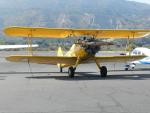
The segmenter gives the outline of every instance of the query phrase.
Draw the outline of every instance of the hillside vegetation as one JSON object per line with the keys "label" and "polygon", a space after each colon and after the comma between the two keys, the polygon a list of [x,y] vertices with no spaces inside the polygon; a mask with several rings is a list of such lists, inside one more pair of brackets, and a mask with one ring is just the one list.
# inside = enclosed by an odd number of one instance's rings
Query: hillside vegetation
{"label": "hillside vegetation", "polygon": [[[69,0],[45,0],[41,1],[33,0],[9,0],[5,1],[4,0],[0,1],[0,30],[1,28],[0,37],[0,42],[3,43],[24,43],[27,41],[23,40],[18,40],[20,39],[15,40],[6,38],[2,32],[2,29],[9,26],[24,26],[45,27],[50,27],[73,28],[84,28],[111,29],[150,29],[150,5],[130,1],[122,0],[94,0],[90,1],[84,0],[75,0],[77,1]],[[150,44],[150,39],[144,39],[139,41],[141,45],[146,44],[146,45]],[[40,40],[36,40],[36,42],[40,43],[44,42],[43,46],[47,44],[47,41]],[[60,40],[56,40],[52,41],[48,41],[50,44],[50,42],[54,42],[56,43],[62,41]]]}

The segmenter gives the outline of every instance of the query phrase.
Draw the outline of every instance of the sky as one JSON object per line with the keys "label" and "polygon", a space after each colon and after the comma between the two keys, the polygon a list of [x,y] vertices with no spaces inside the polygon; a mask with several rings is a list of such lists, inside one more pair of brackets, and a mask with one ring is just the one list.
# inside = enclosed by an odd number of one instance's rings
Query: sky
{"label": "sky", "polygon": [[131,1],[135,1],[139,2],[146,3],[150,4],[150,0],[129,0]]}

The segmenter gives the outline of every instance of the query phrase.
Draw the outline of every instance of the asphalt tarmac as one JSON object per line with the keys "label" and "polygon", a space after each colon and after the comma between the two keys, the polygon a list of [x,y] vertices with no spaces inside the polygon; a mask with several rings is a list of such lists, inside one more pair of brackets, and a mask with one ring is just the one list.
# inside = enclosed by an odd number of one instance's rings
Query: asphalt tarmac
{"label": "asphalt tarmac", "polygon": [[79,66],[76,71],[75,78],[68,78],[67,69],[64,69],[64,73],[59,73],[59,69],[55,66],[49,65],[45,65],[22,63],[14,63],[6,61],[4,57],[15,52],[5,52],[1,51],[0,66],[0,113],[150,113],[150,66],[148,65],[137,66],[134,71],[124,71],[124,63],[118,63],[114,64],[110,63],[109,64],[105,64],[108,68],[108,78],[101,78],[99,75],[99,71],[95,64],[88,64]]}

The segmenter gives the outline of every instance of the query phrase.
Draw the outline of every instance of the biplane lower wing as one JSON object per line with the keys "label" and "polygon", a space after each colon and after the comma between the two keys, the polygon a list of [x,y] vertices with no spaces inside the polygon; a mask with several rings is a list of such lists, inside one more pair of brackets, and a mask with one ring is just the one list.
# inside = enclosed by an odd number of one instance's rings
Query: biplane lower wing
{"label": "biplane lower wing", "polygon": [[132,56],[126,55],[128,56],[99,56],[95,57],[96,61],[100,63],[111,62],[127,62],[141,59],[145,57],[144,55],[136,55]]}
{"label": "biplane lower wing", "polygon": [[[77,57],[73,57],[57,56],[39,56],[23,55],[13,55],[15,56],[10,56],[5,58],[9,61],[18,62],[28,62],[32,63],[45,64],[50,64],[55,65],[60,64],[64,64],[69,66],[70,65],[75,65],[77,60]],[[94,59],[98,62],[100,63],[111,62],[124,62],[137,60],[146,57],[144,56],[139,55],[137,56],[102,56],[96,57],[92,59],[86,60],[86,63],[85,61],[81,61],[80,64],[89,63],[95,62]]]}
{"label": "biplane lower wing", "polygon": [[16,62],[28,62],[33,63],[44,64],[48,64],[57,65],[59,62],[59,64],[74,65],[77,59],[76,57],[66,57],[62,56],[64,57],[58,56],[38,56],[24,55],[13,55],[15,56],[10,56],[5,58],[9,61]]}

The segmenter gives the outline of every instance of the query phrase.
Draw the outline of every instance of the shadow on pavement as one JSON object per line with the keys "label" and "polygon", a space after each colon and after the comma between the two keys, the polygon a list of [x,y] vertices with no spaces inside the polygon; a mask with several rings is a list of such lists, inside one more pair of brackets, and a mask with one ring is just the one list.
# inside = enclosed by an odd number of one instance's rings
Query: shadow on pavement
{"label": "shadow on pavement", "polygon": [[[129,70],[125,72],[127,72],[130,71],[128,72],[133,71],[150,71],[150,68],[137,68],[139,69]],[[121,71],[125,71],[126,70],[108,70],[108,72],[110,72]]]}
{"label": "shadow on pavement", "polygon": [[43,74],[56,73],[60,73],[58,72],[0,72],[0,74]]}
{"label": "shadow on pavement", "polygon": [[[101,78],[99,74],[100,73],[90,72],[77,72],[76,71],[75,76],[74,78],[70,78],[68,77],[68,73],[66,72],[61,73],[59,72],[0,72],[0,74],[5,74],[3,75],[12,74],[25,74],[30,76],[24,78],[33,79],[54,79],[61,80],[72,81],[87,80],[149,80],[150,78],[150,74],[132,74],[134,73],[129,74],[125,74],[121,71],[119,72],[121,72],[124,74],[116,74],[118,73],[111,75],[109,75],[105,78]],[[0,78],[1,79],[3,80],[6,76],[0,76],[1,77],[3,78]],[[45,75],[46,73],[46,77]]]}
{"label": "shadow on pavement", "polygon": [[150,74],[125,74],[113,75],[109,75],[105,78],[101,78],[99,74],[93,74],[93,72],[76,72],[75,77],[73,78],[69,78],[67,74],[67,72],[65,76],[64,75],[56,76],[58,75],[54,76],[52,74],[54,73],[50,73],[50,75],[46,76],[33,76],[27,77],[25,78],[32,79],[54,79],[61,80],[72,81],[87,80],[145,80],[150,79]]}

